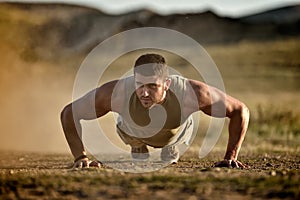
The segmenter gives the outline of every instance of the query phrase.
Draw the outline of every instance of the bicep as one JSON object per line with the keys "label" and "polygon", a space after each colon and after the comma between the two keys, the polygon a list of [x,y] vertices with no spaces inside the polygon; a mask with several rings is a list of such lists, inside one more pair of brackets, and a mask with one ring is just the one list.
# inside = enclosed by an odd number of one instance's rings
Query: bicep
{"label": "bicep", "polygon": [[[226,94],[222,91],[214,87],[208,85],[204,83],[198,81],[190,80],[189,83],[190,83],[189,96],[194,96],[194,98],[190,98],[189,106],[190,105],[194,105],[193,107],[194,112],[200,110],[204,112],[204,113],[214,117],[223,117],[230,116],[231,113],[234,108],[239,102],[239,101],[230,96]],[[195,104],[196,104],[198,105],[196,107]],[[195,102],[190,102],[193,101]]]}
{"label": "bicep", "polygon": [[244,104],[242,102],[235,98],[214,87],[210,87],[211,97],[211,102],[210,115],[216,117],[227,117],[231,118],[236,112],[236,111],[240,111],[244,106]]}
{"label": "bicep", "polygon": [[203,104],[200,106],[199,105],[200,110],[209,115],[215,117],[225,117],[227,112],[227,106],[226,102],[227,96],[225,93],[220,90],[216,88],[211,86],[207,86],[207,91],[204,92],[208,95],[203,95],[203,99],[206,99],[199,101]]}
{"label": "bicep", "polygon": [[104,115],[108,112],[111,111],[111,97],[113,89],[115,85],[115,81],[113,81],[105,84],[91,91],[73,103],[73,111],[76,115],[78,119],[82,119],[87,120],[95,119]]}

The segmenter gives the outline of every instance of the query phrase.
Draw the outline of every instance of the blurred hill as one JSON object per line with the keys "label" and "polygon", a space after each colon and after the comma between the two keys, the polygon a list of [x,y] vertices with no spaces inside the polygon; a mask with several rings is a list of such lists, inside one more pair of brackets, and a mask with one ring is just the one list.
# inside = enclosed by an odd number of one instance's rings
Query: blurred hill
{"label": "blurred hill", "polygon": [[85,7],[59,4],[32,4],[10,3],[0,3],[0,42],[14,48],[22,58],[28,61],[34,61],[38,59],[52,61],[71,56],[80,55],[87,52],[100,42],[112,35],[125,30],[138,27],[151,26],[170,28],[181,32],[191,37],[203,45],[237,42],[243,40],[269,40],[282,37],[295,36],[300,34],[300,6],[291,6],[268,11],[250,16],[239,18],[226,18],[220,17],[210,11],[196,14],[176,14],[164,16],[159,15],[149,10],[142,10],[120,15],[109,15],[97,10]]}

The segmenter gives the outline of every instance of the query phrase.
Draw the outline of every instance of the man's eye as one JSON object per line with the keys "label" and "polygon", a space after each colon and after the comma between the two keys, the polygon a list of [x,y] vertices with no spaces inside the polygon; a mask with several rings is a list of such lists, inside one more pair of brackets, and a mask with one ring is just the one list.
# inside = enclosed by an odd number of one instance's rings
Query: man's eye
{"label": "man's eye", "polygon": [[148,84],[148,87],[152,89],[156,89],[157,88],[157,84]]}

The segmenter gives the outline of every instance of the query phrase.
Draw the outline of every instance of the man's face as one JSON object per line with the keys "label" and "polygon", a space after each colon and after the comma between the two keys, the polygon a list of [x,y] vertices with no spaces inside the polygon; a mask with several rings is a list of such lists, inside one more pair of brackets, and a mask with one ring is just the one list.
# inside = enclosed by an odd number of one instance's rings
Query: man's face
{"label": "man's face", "polygon": [[140,74],[136,73],[135,76],[135,83],[136,93],[140,101],[145,108],[150,108],[154,105],[163,102],[163,101],[165,97],[165,91],[168,87],[167,82],[161,78],[155,75],[153,76],[144,76]]}

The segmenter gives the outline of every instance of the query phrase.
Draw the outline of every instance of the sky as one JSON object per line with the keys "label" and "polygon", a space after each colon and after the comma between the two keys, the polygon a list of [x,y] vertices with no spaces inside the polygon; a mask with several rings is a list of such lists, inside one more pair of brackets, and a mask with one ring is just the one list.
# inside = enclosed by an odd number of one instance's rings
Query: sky
{"label": "sky", "polygon": [[277,8],[285,5],[289,5],[300,4],[300,0],[51,0],[24,0],[20,1],[14,0],[5,0],[8,2],[45,2],[56,2],[72,4],[82,5],[99,9],[107,13],[112,14],[117,14],[124,13],[135,10],[143,8],[147,8],[157,12],[164,15],[175,13],[200,12],[209,9],[215,12],[221,16],[239,17],[257,13],[263,11],[267,9]]}

